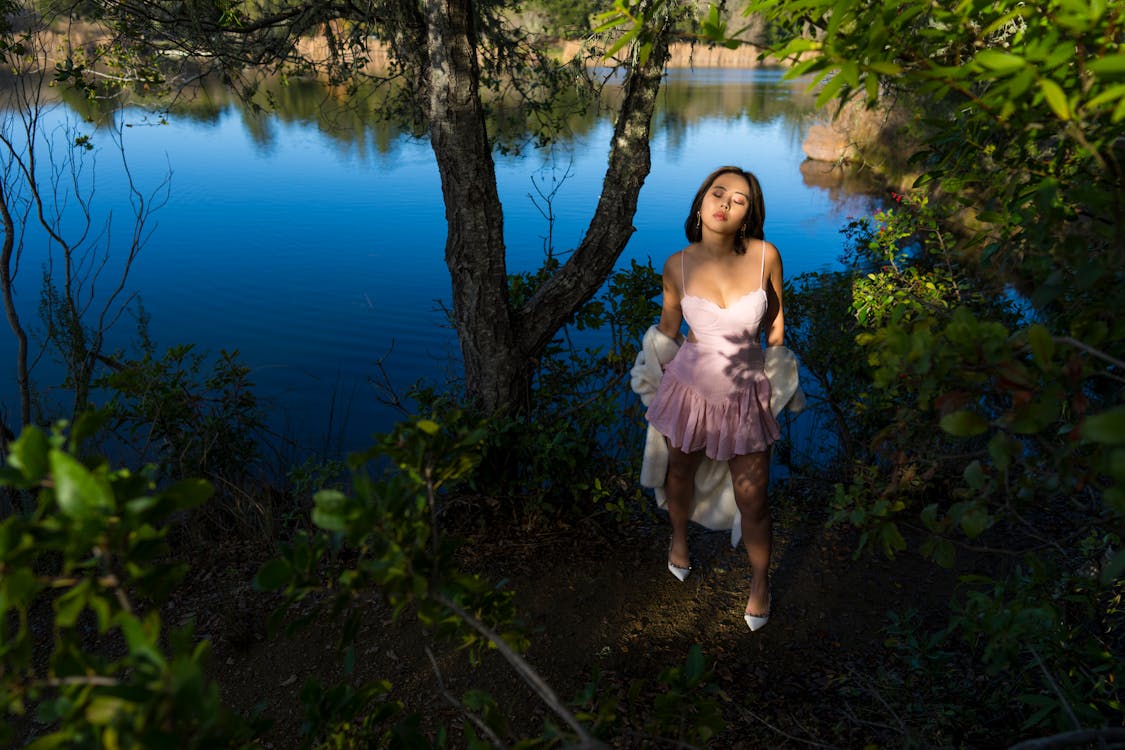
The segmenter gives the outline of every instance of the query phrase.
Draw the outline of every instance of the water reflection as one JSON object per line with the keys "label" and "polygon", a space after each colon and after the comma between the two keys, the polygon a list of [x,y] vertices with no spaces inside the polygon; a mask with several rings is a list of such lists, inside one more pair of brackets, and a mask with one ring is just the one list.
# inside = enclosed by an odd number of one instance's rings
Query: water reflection
{"label": "water reflection", "polygon": [[[92,99],[66,87],[52,88],[46,94],[60,98],[84,119],[93,123],[104,123],[123,109],[165,108],[170,117],[215,126],[226,112],[234,110],[257,145],[267,149],[277,141],[277,123],[312,125],[343,148],[359,154],[388,154],[404,133],[425,138],[425,129],[396,116],[396,98],[402,90],[387,82],[345,88],[328,86],[314,79],[266,80],[252,100],[242,100],[218,81],[206,80],[180,92],[170,104],[135,96],[127,102],[120,98]],[[792,136],[803,132],[813,115],[812,96],[806,92],[806,81],[784,81],[782,68],[742,69],[670,69],[659,97],[654,130],[666,133],[672,143],[685,139],[687,130],[705,120],[745,118],[753,123],[781,122]],[[620,76],[609,77],[595,102],[584,102],[579,87],[553,101],[554,115],[564,126],[555,139],[564,146],[587,138],[616,106],[620,98]],[[496,134],[504,146],[521,151],[530,132],[508,130]],[[0,77],[0,95],[11,94],[11,77]],[[600,79],[599,71],[590,71],[592,89]],[[504,113],[503,107],[493,106],[497,112]]]}

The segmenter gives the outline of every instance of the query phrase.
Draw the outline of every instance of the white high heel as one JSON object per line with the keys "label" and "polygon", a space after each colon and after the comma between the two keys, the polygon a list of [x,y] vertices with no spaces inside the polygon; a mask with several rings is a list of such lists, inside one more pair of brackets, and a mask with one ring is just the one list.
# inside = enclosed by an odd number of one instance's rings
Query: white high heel
{"label": "white high heel", "polygon": [[671,542],[669,542],[668,559],[667,565],[668,569],[680,582],[684,582],[690,573],[691,571],[690,561],[688,567],[681,567],[674,564],[671,560]]}
{"label": "white high heel", "polygon": [[681,582],[685,581],[691,571],[690,565],[687,567],[680,567],[673,564],[670,559],[667,564],[668,570]]}
{"label": "white high heel", "polygon": [[746,623],[751,631],[757,631],[766,625],[770,618],[770,611],[772,608],[772,592],[767,599],[767,609],[765,615],[755,615],[748,612],[744,613],[744,618]]}

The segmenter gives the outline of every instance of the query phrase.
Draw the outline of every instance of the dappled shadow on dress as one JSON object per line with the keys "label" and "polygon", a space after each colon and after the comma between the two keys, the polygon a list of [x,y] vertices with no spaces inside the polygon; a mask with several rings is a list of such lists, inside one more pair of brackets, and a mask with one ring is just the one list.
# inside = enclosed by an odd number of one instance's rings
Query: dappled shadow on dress
{"label": "dappled shadow on dress", "polygon": [[757,334],[752,334],[748,331],[723,337],[731,345],[724,354],[728,361],[724,368],[724,373],[731,382],[736,391],[750,388],[763,377],[764,367],[764,354]]}

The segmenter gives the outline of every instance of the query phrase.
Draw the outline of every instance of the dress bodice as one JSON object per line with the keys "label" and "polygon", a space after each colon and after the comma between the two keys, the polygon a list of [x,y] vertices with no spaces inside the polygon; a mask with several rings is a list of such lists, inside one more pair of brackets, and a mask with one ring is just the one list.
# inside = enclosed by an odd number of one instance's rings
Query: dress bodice
{"label": "dress bodice", "polygon": [[692,295],[685,295],[681,301],[682,311],[697,343],[720,351],[745,347],[750,341],[757,341],[761,323],[767,307],[767,297],[764,289],[760,288],[744,295],[728,307],[723,307],[710,300]]}

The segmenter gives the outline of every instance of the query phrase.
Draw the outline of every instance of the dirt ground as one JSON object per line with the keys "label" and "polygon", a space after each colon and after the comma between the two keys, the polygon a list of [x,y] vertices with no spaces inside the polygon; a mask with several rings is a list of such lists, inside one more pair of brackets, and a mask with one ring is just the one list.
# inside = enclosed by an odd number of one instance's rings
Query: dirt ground
{"label": "dirt ground", "polygon": [[[624,696],[622,712],[652,699],[642,688],[635,699],[625,694],[640,679],[651,688],[662,669],[682,664],[694,643],[714,662],[714,676],[726,728],[709,746],[719,748],[884,746],[897,732],[894,706],[882,707],[875,677],[891,663],[885,642],[888,611],[917,607],[924,618],[947,607],[952,578],[929,563],[907,555],[894,560],[854,558],[855,539],[846,531],[824,527],[826,513],[781,506],[775,499],[771,621],[765,628],[751,634],[741,616],[748,591],[749,568],[743,551],[730,549],[729,534],[692,526],[690,539],[695,569],[685,583],[678,582],[664,567],[669,529],[663,512],[646,509],[628,522],[531,529],[493,528],[464,548],[463,568],[506,583],[516,594],[517,611],[530,630],[532,645],[524,656],[567,703],[598,675],[602,695]],[[301,738],[300,688],[310,677],[328,682],[342,673],[331,618],[325,617],[293,639],[267,640],[263,636],[269,601],[249,585],[259,561],[220,552],[207,569],[197,569],[171,611],[195,617],[214,644],[214,668],[224,699],[237,710],[259,710],[274,722],[267,741],[272,748],[296,748]],[[433,641],[408,614],[396,623],[385,606],[376,602],[364,618],[354,678],[391,680],[395,697],[422,716],[426,727],[449,726],[451,747],[459,746],[462,717],[441,692],[459,696],[472,687],[490,692],[507,712],[518,736],[536,735],[551,713],[498,654],[491,653],[475,668],[451,644]],[[654,739],[639,724],[614,740],[617,747],[684,746]]]}

